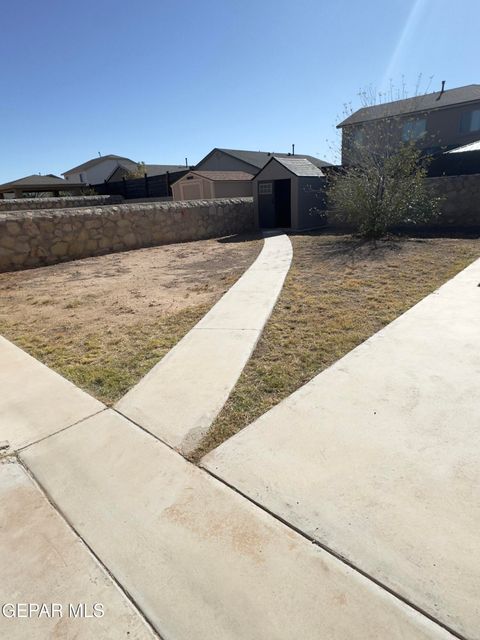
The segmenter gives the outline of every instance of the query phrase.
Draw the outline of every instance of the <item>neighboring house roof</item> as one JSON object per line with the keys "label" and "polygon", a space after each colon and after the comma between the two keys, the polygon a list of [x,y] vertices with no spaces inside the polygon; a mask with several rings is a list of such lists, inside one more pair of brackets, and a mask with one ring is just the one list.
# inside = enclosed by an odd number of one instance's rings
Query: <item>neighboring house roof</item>
{"label": "neighboring house roof", "polygon": [[295,175],[301,177],[323,177],[325,174],[306,157],[291,156],[286,158],[282,157],[275,157],[270,160],[275,161],[282,165]]}
{"label": "neighboring house roof", "polygon": [[466,103],[480,100],[480,85],[475,84],[465,86],[447,90],[430,93],[409,98],[361,108],[352,114],[340,123],[337,128],[375,120],[440,109]]}
{"label": "neighboring house roof", "polygon": [[85,185],[81,183],[69,182],[59,177],[52,174],[42,175],[35,174],[0,185],[0,190],[5,191],[17,189],[31,190],[35,191],[36,189],[47,190],[49,186],[56,190],[60,188],[65,188],[66,191],[74,187],[85,187]]}
{"label": "neighboring house roof", "polygon": [[110,155],[101,156],[92,159],[84,163],[66,171],[61,174],[63,175],[67,175],[71,173],[75,173],[87,170],[102,162],[106,160],[116,160],[123,165],[131,166],[132,168],[136,167],[137,163],[128,158],[112,154],[108,154]]}
{"label": "neighboring house roof", "polygon": [[165,165],[149,164],[145,165],[147,176],[149,177],[153,176],[162,175],[168,172],[171,173],[182,171],[188,171],[189,167],[182,165]]}
{"label": "neighboring house roof", "polygon": [[462,153],[476,151],[480,151],[480,140],[478,140],[471,143],[457,147],[456,147],[445,152],[446,153],[450,154],[455,153]]}
{"label": "neighboring house roof", "polygon": [[202,177],[212,181],[249,181],[252,179],[252,175],[246,172],[240,171],[193,171],[189,173],[191,173]]}
{"label": "neighboring house roof", "polygon": [[68,184],[65,180],[53,174],[41,175],[37,174],[33,174],[1,185],[3,187],[16,185],[21,186],[28,186],[32,184],[44,184],[61,185]]}
{"label": "neighboring house roof", "polygon": [[262,169],[272,157],[286,157],[284,158],[299,156],[307,158],[313,164],[318,167],[327,166],[331,164],[309,155],[300,154],[296,154],[293,156],[289,153],[283,153],[259,151],[241,150],[219,148],[215,148],[196,165],[198,166],[208,158],[217,151],[222,152],[230,156],[242,161],[247,164],[251,165],[253,169]]}

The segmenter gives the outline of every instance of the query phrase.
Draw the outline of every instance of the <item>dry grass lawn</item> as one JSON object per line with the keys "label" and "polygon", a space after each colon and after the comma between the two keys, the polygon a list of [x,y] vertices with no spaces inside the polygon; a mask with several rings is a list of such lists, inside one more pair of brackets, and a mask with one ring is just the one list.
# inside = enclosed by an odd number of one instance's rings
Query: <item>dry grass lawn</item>
{"label": "dry grass lawn", "polygon": [[313,377],[398,316],[480,256],[480,239],[399,239],[379,243],[377,248],[345,236],[306,234],[291,237],[294,249],[292,266],[276,307],[251,359],[247,365],[230,398],[201,445],[192,458],[197,461],[201,456],[250,423]]}
{"label": "dry grass lawn", "polygon": [[141,378],[171,347],[175,345],[234,282],[254,260],[264,242],[256,236],[242,236],[227,240],[211,240],[163,246],[113,254],[24,271],[0,274],[0,333],[34,356],[107,404],[113,403]]}

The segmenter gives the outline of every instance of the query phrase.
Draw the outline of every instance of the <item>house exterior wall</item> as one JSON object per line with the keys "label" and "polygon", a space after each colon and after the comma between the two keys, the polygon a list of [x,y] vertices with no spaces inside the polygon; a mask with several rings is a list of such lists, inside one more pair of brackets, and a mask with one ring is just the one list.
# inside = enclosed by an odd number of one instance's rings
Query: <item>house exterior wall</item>
{"label": "house exterior wall", "polygon": [[[74,182],[83,182],[87,184],[96,184],[103,183],[112,173],[119,164],[117,160],[111,159],[106,159],[102,162],[100,162],[88,169],[81,171],[64,175],[65,179]],[[80,177],[82,174],[83,180]]]}
{"label": "house exterior wall", "polygon": [[195,166],[195,169],[200,171],[244,171],[253,175],[259,170],[249,164],[218,150],[213,153],[213,155],[205,159]]}
{"label": "house exterior wall", "polygon": [[214,186],[215,197],[219,198],[228,197],[252,197],[252,181],[216,181],[211,184]]}
{"label": "house exterior wall", "polygon": [[431,149],[450,148],[470,143],[480,138],[480,130],[469,132],[462,132],[460,126],[463,115],[480,108],[480,100],[468,104],[458,105],[447,108],[413,114],[346,126],[342,130],[342,164],[351,164],[355,162],[356,156],[354,138],[357,131],[363,130],[363,143],[368,150],[372,145],[372,141],[386,141],[393,146],[402,143],[403,126],[405,122],[423,118],[426,118],[426,132],[416,143],[420,149]]}

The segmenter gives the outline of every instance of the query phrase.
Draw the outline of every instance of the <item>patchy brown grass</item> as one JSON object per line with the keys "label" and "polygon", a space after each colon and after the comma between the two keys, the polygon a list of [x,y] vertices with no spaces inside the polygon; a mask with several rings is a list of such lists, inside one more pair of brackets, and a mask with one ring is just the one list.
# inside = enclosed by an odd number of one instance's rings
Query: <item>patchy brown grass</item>
{"label": "patchy brown grass", "polygon": [[309,380],[394,319],[480,256],[480,239],[401,239],[379,242],[377,247],[345,236],[318,235],[313,233],[291,237],[294,249],[293,263],[277,305],[251,359],[224,408],[192,458],[196,460],[250,423]]}
{"label": "patchy brown grass", "polygon": [[210,240],[157,247],[108,255],[19,272],[0,274],[0,333],[34,356],[107,404],[115,402],[174,346],[252,263],[262,246],[262,240],[255,236],[244,236],[225,240]]}

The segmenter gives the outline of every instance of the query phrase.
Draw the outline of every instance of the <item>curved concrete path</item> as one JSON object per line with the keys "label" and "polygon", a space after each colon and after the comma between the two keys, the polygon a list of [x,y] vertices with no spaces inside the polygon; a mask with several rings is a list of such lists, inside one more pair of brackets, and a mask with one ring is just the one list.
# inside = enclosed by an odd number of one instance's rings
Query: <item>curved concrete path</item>
{"label": "curved concrete path", "polygon": [[114,407],[121,413],[182,453],[187,454],[194,450],[213,422],[230,394],[251,354],[271,313],[282,287],[292,259],[292,248],[289,238],[283,234],[266,236],[264,246],[254,263],[187,335],[130,391]]}
{"label": "curved concrete path", "polygon": [[459,638],[480,639],[480,259],[255,422],[202,459],[203,466],[248,497],[297,528],[454,631]]}

